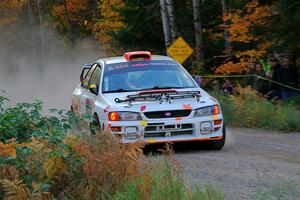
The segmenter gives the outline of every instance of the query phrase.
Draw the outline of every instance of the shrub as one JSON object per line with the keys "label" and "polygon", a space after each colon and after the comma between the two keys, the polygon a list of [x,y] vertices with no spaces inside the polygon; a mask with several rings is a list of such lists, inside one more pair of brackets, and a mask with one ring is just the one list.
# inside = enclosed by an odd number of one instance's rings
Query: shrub
{"label": "shrub", "polygon": [[300,131],[300,121],[298,116],[300,116],[300,111],[295,106],[295,101],[290,101],[285,103],[279,102],[274,103],[269,101],[263,97],[257,95],[255,91],[249,88],[240,88],[240,95],[230,95],[224,94],[214,91],[212,93],[220,102],[224,116],[226,125],[245,127],[253,127],[269,129],[285,131]]}
{"label": "shrub", "polygon": [[209,190],[193,190],[186,186],[178,162],[171,159],[157,159],[145,158],[142,150],[143,144],[124,145],[117,142],[110,133],[98,133],[94,136],[89,136],[85,133],[81,134],[70,134],[71,128],[74,124],[83,122],[72,113],[60,110],[52,110],[54,116],[46,117],[41,114],[42,106],[40,102],[18,104],[14,107],[4,109],[3,104],[6,98],[0,98],[0,127],[4,134],[0,137],[0,199],[117,199],[197,199],[199,191],[203,194],[204,199],[217,199],[219,193],[213,193]]}

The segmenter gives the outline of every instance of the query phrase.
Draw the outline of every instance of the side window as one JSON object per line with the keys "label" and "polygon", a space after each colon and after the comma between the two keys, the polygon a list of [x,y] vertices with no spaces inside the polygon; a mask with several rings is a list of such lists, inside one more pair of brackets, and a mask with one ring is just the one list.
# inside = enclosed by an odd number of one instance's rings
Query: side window
{"label": "side window", "polygon": [[88,84],[91,77],[94,71],[97,66],[96,63],[87,73],[83,80],[81,85],[82,87],[87,89],[88,88]]}
{"label": "side window", "polygon": [[93,74],[90,79],[89,82],[90,83],[95,83],[98,87],[100,83],[101,68],[98,66],[97,66],[93,73]]}

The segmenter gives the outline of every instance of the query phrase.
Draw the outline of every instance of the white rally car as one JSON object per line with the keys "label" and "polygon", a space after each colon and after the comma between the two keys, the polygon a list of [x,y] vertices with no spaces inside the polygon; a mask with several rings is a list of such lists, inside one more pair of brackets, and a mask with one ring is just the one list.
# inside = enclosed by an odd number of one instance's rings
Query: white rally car
{"label": "white rally car", "polygon": [[97,127],[98,130],[105,131],[109,131],[123,143],[141,142],[152,143],[178,142],[199,141],[206,141],[210,149],[220,149],[224,146],[226,134],[221,110],[218,101],[212,97],[206,92],[200,88],[189,74],[179,63],[169,57],[165,56],[151,55],[149,51],[126,52],[123,56],[100,59],[91,65],[85,65],[80,76],[81,83],[78,85],[73,94],[71,109],[81,115],[87,115],[91,116],[90,127]]}

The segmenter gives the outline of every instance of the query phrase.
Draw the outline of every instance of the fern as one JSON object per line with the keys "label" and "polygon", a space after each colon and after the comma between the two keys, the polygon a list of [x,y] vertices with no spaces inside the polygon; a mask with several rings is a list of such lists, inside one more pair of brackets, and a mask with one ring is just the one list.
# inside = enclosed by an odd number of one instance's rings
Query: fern
{"label": "fern", "polygon": [[11,181],[6,179],[2,179],[0,182],[1,186],[1,191],[3,192],[4,196],[3,200],[28,200],[30,195],[29,189],[26,186],[22,181],[23,180],[17,180],[19,179],[13,180]]}

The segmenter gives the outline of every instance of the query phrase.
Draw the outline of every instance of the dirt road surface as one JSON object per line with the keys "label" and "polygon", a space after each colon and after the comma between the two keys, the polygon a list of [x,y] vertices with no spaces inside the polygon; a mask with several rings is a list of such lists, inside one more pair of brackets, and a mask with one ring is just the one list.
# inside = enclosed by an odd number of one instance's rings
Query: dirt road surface
{"label": "dirt road surface", "polygon": [[191,147],[186,148],[179,147],[175,147],[176,157],[182,164],[186,178],[196,183],[205,183],[212,184],[221,189],[226,199],[291,199],[300,200],[300,133],[288,133],[272,132],[252,129],[232,128],[227,128],[227,142],[224,148],[220,151],[209,151]]}

